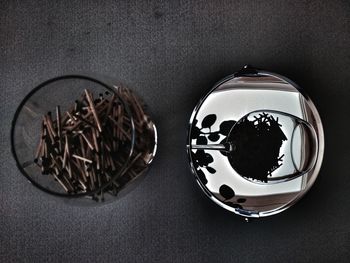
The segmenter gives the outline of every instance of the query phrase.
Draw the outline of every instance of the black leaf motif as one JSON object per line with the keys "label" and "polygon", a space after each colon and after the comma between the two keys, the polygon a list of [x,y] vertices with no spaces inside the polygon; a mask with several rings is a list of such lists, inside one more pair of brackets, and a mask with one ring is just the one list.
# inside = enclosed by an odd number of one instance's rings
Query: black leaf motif
{"label": "black leaf motif", "polygon": [[207,164],[212,163],[214,161],[212,156],[208,153],[205,153],[205,157]]}
{"label": "black leaf motif", "polygon": [[235,193],[232,188],[224,184],[220,186],[219,191],[219,192],[226,200],[229,199],[233,198],[235,195]]}
{"label": "black leaf motif", "polygon": [[203,120],[201,126],[202,124],[202,128],[210,128],[215,122],[217,118],[215,114],[209,114],[211,115],[207,115]]}
{"label": "black leaf motif", "polygon": [[194,139],[198,138],[200,135],[200,129],[197,127],[193,126],[191,132],[191,138]]}
{"label": "black leaf motif", "polygon": [[196,159],[196,154],[192,151],[191,150],[191,154],[193,161],[194,159],[193,164],[193,166],[197,169],[199,167],[198,162]]}
{"label": "black leaf motif", "polygon": [[[212,131],[211,127],[216,121],[218,117],[214,114],[209,114],[202,120],[201,127],[197,126],[199,120],[195,119],[193,120],[191,132],[191,139],[196,140],[196,145],[208,145],[208,142],[216,142],[220,140],[221,135],[224,135],[225,138],[221,141],[221,144],[226,143],[227,139],[226,137],[234,124],[235,124],[235,121],[225,121],[221,123],[219,131]],[[216,173],[216,170],[208,165],[214,161],[212,155],[204,150],[198,150],[195,152],[191,151],[192,161],[193,159],[193,165],[197,171],[197,175],[199,179],[203,184],[207,184],[207,179],[204,173],[201,169],[206,168],[208,172],[212,174]],[[234,196],[233,189],[227,190],[224,185],[222,192],[227,196],[231,195]],[[211,130],[208,132],[204,132],[201,130],[205,128],[209,128]],[[224,156],[228,156],[226,152],[221,152]]]}
{"label": "black leaf motif", "polygon": [[199,166],[203,167],[208,166],[209,163],[213,162],[213,157],[209,154],[204,152],[204,150],[197,150],[196,154],[195,155],[195,159]]}
{"label": "black leaf motif", "polygon": [[216,173],[216,170],[214,168],[207,166],[206,168],[208,172],[212,174]]}
{"label": "black leaf motif", "polygon": [[205,166],[206,164],[206,158],[204,150],[196,150],[198,151],[194,154],[195,158],[196,161],[199,166]]}
{"label": "black leaf motif", "polygon": [[207,145],[207,141],[208,142],[206,138],[207,137],[201,136],[199,136],[196,142],[198,146],[199,145]]}
{"label": "black leaf motif", "polygon": [[207,184],[208,181],[207,180],[203,171],[199,169],[199,170],[196,171],[197,173],[198,178],[204,185]]}
{"label": "black leaf motif", "polygon": [[229,121],[225,121],[221,123],[219,128],[220,128],[219,132],[223,135],[227,136],[235,123],[237,122],[231,120]]}
{"label": "black leaf motif", "polygon": [[220,138],[220,136],[218,132],[215,132],[211,133],[208,137],[208,139],[214,142],[218,141]]}
{"label": "black leaf motif", "polygon": [[239,203],[243,203],[246,202],[246,199],[244,198],[241,198],[237,199],[238,204]]}

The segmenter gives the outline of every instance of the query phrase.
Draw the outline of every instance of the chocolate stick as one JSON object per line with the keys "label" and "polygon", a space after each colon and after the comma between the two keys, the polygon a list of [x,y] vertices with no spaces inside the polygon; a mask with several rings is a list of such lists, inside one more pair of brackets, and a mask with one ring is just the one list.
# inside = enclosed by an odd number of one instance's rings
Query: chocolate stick
{"label": "chocolate stick", "polygon": [[87,138],[84,133],[81,133],[81,135],[86,142],[88,146],[91,150],[94,150],[94,148],[91,143]]}
{"label": "chocolate stick", "polygon": [[56,106],[56,115],[57,131],[59,141],[59,145],[60,151],[62,150],[61,137],[62,133],[61,128],[61,119],[60,106]]}
{"label": "chocolate stick", "polygon": [[93,163],[93,161],[89,159],[85,158],[81,156],[79,156],[75,154],[73,154],[72,157],[73,157],[80,160],[90,163]]}
{"label": "chocolate stick", "polygon": [[93,99],[91,95],[88,90],[85,89],[86,98],[87,98],[90,108],[95,119],[96,123],[97,126],[99,131],[102,132],[102,130],[100,122],[94,106]]}

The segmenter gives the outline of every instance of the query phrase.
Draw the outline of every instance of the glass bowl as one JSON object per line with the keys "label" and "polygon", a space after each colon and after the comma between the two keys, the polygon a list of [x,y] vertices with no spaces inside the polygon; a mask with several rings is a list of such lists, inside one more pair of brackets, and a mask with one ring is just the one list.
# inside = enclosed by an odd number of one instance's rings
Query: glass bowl
{"label": "glass bowl", "polygon": [[[120,86],[114,86],[94,78],[81,75],[65,75],[48,80],[34,88],[23,100],[16,111],[11,128],[11,142],[12,152],[19,170],[37,188],[68,203],[83,204],[104,203],[126,194],[146,172],[156,153],[157,135],[155,126],[144,110],[144,106],[130,89]],[[93,159],[82,158],[83,153],[93,157]],[[97,115],[104,111],[103,120]],[[119,118],[123,121],[122,128]],[[90,93],[90,102],[88,97],[87,93]],[[96,105],[95,114],[93,109]]]}

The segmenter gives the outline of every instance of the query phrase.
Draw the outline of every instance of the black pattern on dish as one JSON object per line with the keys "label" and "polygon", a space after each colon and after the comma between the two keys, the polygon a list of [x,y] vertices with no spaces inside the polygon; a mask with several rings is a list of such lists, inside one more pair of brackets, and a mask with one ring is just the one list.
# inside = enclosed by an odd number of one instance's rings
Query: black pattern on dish
{"label": "black pattern on dish", "polygon": [[[227,135],[229,134],[230,130],[235,123],[235,121],[231,120],[227,121],[223,121],[220,125],[218,131],[213,131],[212,128],[213,124],[217,121],[217,116],[214,114],[208,114],[202,121],[200,126],[197,126],[199,120],[195,119],[193,122],[190,136],[191,140],[196,140],[196,145],[207,145],[208,141],[213,143],[217,143],[223,136],[221,143],[226,140]],[[206,177],[202,169],[206,169],[209,173],[214,174],[216,173],[216,170],[212,167],[208,165],[214,161],[212,155],[204,150],[198,150],[195,152],[191,150],[191,155],[195,169],[196,169],[198,178],[204,184],[208,183]],[[220,152],[224,155],[228,153]]]}

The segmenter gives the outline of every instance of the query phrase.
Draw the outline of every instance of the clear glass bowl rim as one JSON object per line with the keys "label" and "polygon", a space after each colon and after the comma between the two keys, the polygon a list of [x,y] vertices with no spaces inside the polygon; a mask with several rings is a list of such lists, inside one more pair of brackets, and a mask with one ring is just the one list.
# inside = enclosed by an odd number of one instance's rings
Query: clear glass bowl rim
{"label": "clear glass bowl rim", "polygon": [[[112,183],[114,179],[121,175],[129,163],[134,150],[136,133],[135,129],[133,116],[129,107],[123,98],[116,93],[114,88],[110,85],[96,78],[90,77],[85,75],[75,74],[71,74],[69,75],[63,75],[52,78],[45,81],[40,84],[31,90],[22,100],[17,108],[11,123],[11,151],[16,163],[17,167],[24,176],[37,188],[49,194],[62,197],[69,198],[74,198],[86,196],[90,196],[98,193],[102,191]],[[30,98],[38,91],[48,85],[54,82],[64,80],[68,80],[70,79],[79,79],[93,82],[102,86],[110,92],[115,94],[124,107],[126,112],[130,116],[131,132],[130,150],[127,159],[124,164],[118,172],[113,177],[109,182],[94,190],[84,193],[79,193],[69,194],[52,191],[46,188],[32,179],[30,175],[25,171],[20,162],[16,153],[15,144],[15,133],[16,123],[19,115],[23,107]]]}

